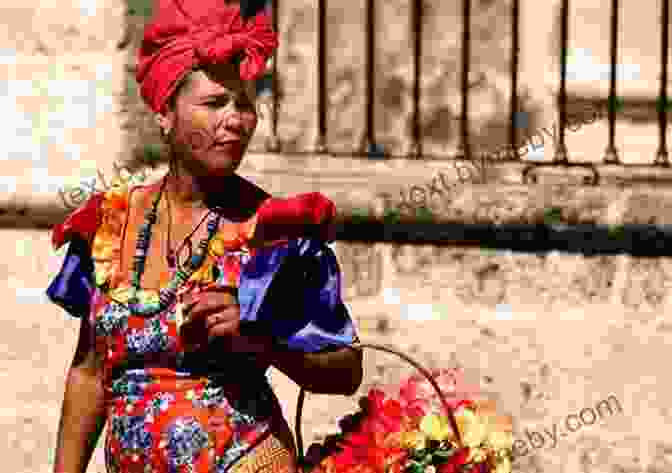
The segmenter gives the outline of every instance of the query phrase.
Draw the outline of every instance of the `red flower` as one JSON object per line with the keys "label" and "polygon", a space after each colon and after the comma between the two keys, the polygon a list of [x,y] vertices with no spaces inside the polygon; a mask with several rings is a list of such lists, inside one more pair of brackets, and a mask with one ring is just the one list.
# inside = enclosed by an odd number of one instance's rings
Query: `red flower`
{"label": "red flower", "polygon": [[470,467],[469,467],[465,473],[482,473],[482,471],[481,464],[475,464]]}
{"label": "red flower", "polygon": [[372,466],[375,470],[379,471],[384,472],[385,468],[385,464],[387,456],[387,450],[381,447],[375,446],[370,446],[367,451],[367,463]]}
{"label": "red flower", "polygon": [[438,467],[438,473],[456,473],[459,467],[465,463],[469,455],[469,448],[465,447],[453,455],[447,462],[443,464]]}
{"label": "red flower", "polygon": [[377,389],[371,389],[368,396],[369,416],[370,427],[375,431],[380,430],[384,432],[398,432],[401,428],[404,413],[401,405],[396,399],[385,400],[385,394],[381,391]]}
{"label": "red flower", "polygon": [[403,467],[401,462],[396,462],[391,465],[389,472],[390,473],[403,473]]}
{"label": "red flower", "polygon": [[384,473],[387,464],[391,458],[400,459],[404,458],[405,452],[401,449],[393,447],[389,448],[383,446],[385,438],[385,434],[379,431],[371,432],[352,433],[346,438],[344,449],[333,457],[338,472],[348,471],[350,468],[365,465],[370,468],[375,472]]}
{"label": "red flower", "polygon": [[400,402],[404,416],[408,418],[411,422],[417,426],[426,413],[426,411],[429,407],[429,403],[424,399],[420,398],[417,387],[418,380],[413,378],[413,377],[401,385],[399,393]]}
{"label": "red flower", "polygon": [[347,442],[349,445],[361,447],[368,445],[371,439],[369,434],[367,433],[353,432],[347,436]]}
{"label": "red flower", "polygon": [[96,193],[90,197],[84,205],[74,211],[67,217],[63,223],[54,226],[52,230],[52,246],[57,250],[70,238],[73,233],[79,235],[88,242],[90,242],[99,225],[100,209],[105,197],[103,193]]}

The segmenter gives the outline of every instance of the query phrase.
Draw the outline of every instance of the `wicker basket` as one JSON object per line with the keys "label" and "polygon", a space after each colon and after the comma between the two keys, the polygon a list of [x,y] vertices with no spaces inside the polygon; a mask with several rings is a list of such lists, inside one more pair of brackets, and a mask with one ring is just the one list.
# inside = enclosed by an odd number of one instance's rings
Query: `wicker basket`
{"label": "wicker basket", "polygon": [[[356,349],[365,348],[370,348],[394,354],[406,361],[414,367],[429,381],[439,397],[446,410],[451,427],[456,437],[457,443],[460,448],[463,446],[458,427],[453,411],[445,398],[438,385],[431,375],[429,371],[423,367],[416,361],[407,355],[399,351],[387,346],[369,343],[356,342],[348,346]],[[303,447],[303,440],[301,430],[301,422],[302,410],[305,397],[305,390],[301,388],[298,396],[295,427],[295,432],[297,447],[299,471],[305,472],[305,457]]]}

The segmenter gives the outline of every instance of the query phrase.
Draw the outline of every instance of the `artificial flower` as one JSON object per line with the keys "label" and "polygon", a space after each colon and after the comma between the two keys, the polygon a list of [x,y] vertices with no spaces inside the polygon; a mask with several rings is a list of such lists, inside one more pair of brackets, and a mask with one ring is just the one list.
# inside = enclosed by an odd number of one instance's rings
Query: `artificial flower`
{"label": "artificial flower", "polygon": [[467,459],[467,463],[481,463],[487,460],[488,456],[488,452],[484,448],[478,447],[473,447],[469,449],[469,456]]}
{"label": "artificial flower", "polygon": [[448,461],[439,466],[438,473],[457,473],[459,467],[465,463],[469,455],[469,448],[462,448],[455,453]]}
{"label": "artificial flower", "polygon": [[510,458],[506,457],[505,457],[498,461],[495,467],[494,473],[511,473],[512,467]]}
{"label": "artificial flower", "polygon": [[409,380],[401,384],[399,391],[399,400],[404,415],[409,423],[409,428],[417,428],[420,420],[424,417],[426,412],[429,407],[429,403],[425,400],[418,398],[417,380],[410,378]]}
{"label": "artificial flower", "polygon": [[[467,404],[479,394],[478,388],[467,383],[464,378],[464,374],[462,368],[446,369],[442,369],[432,370],[430,373],[444,396],[447,404],[454,410],[463,405]],[[435,389],[429,381],[425,378],[419,379],[418,374],[413,377],[416,381],[415,385],[419,399],[433,399],[435,403],[439,401]]]}
{"label": "artificial flower", "polygon": [[402,446],[406,448],[410,448],[416,450],[421,450],[426,448],[427,441],[428,439],[427,435],[420,431],[412,431],[410,432],[402,432],[400,442]]}
{"label": "artificial flower", "polygon": [[[399,399],[387,399],[381,390],[371,389],[362,406],[363,411],[354,416],[366,415],[357,425],[359,430],[349,432],[344,436],[343,450],[319,461],[319,466],[310,473],[510,473],[510,459],[505,453],[510,450],[512,443],[510,421],[496,413],[493,402],[482,400],[475,401],[463,397],[453,404],[457,407],[454,414],[462,442],[459,447],[444,405],[439,403],[436,391],[431,395],[429,390],[423,392],[422,381],[417,377],[400,384]],[[439,377],[444,376],[439,383],[442,392],[455,383],[444,373],[434,371],[433,375]],[[426,406],[433,408],[417,419],[411,419],[410,413],[424,412]]]}
{"label": "artificial flower", "polygon": [[448,420],[446,417],[432,414],[428,414],[423,418],[420,424],[420,429],[430,440],[443,441],[451,437],[453,433]]}
{"label": "artificial flower", "polygon": [[398,401],[391,399],[385,400],[385,395],[383,391],[376,389],[372,389],[369,394],[368,399],[371,419],[382,429],[387,432],[397,432],[401,429],[402,421],[402,410],[401,405]]}
{"label": "artificial flower", "polygon": [[508,449],[512,449],[513,439],[512,432],[510,431],[493,430],[489,432],[487,441],[489,445],[491,445],[494,450],[500,451]]}
{"label": "artificial flower", "polygon": [[460,409],[456,414],[456,420],[462,441],[465,446],[475,447],[486,441],[488,434],[487,423],[476,415],[472,409]]}

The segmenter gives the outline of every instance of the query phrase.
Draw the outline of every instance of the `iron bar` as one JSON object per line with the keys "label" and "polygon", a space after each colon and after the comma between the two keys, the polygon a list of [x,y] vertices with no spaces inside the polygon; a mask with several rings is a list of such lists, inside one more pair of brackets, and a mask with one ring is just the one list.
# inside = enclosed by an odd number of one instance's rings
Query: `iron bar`
{"label": "iron bar", "polygon": [[560,87],[558,104],[559,108],[559,139],[557,143],[553,160],[554,163],[568,163],[568,158],[567,149],[565,143],[565,124],[567,123],[566,108],[567,97],[566,96],[566,81],[568,33],[569,0],[562,0],[561,17],[560,66]]}
{"label": "iron bar", "polygon": [[315,149],[317,153],[327,153],[326,139],[327,131],[327,102],[326,65],[327,60],[326,43],[326,0],[319,0],[318,3],[318,134]]}
{"label": "iron bar", "polygon": [[610,50],[611,54],[610,75],[610,87],[608,105],[609,139],[603,160],[606,164],[618,164],[620,161],[617,150],[615,146],[615,121],[617,97],[616,96],[616,72],[618,45],[617,47],[618,35],[618,9],[619,7],[618,0],[612,0],[611,5],[611,27]]}
{"label": "iron bar", "polygon": [[660,87],[658,101],[659,142],[659,146],[655,160],[655,165],[667,167],[670,165],[666,142],[667,118],[667,106],[668,102],[667,93],[668,45],[669,19],[669,0],[662,0],[661,19],[661,66],[662,68],[660,80]]}
{"label": "iron bar", "polygon": [[520,120],[516,120],[518,109],[518,96],[517,92],[518,86],[519,52],[519,18],[520,14],[519,9],[520,0],[512,0],[512,38],[511,61],[511,95],[510,99],[511,103],[510,120],[510,140],[511,154],[510,159],[517,159],[517,129],[520,125]]}
{"label": "iron bar", "polygon": [[422,74],[421,68],[422,48],[422,16],[423,0],[414,0],[413,5],[413,21],[414,43],[414,71],[413,94],[413,129],[412,144],[410,154],[411,158],[418,158],[422,156],[422,147],[420,107],[421,93],[420,83]]}
{"label": "iron bar", "polygon": [[[279,91],[278,68],[278,51],[277,47],[273,54],[271,77],[272,98],[271,125],[270,136],[266,144],[267,151],[275,153],[280,152],[280,141],[278,137],[279,105]],[[277,32],[279,27],[279,4],[280,0],[275,0],[271,1],[272,23],[273,30]]]}
{"label": "iron bar", "polygon": [[375,49],[375,0],[367,0],[366,5],[366,85],[366,129],[361,151],[365,155],[371,156],[375,150],[375,115],[374,99],[375,83],[374,79],[375,69],[375,61],[374,57]]}
{"label": "iron bar", "polygon": [[471,0],[463,0],[463,24],[462,47],[462,66],[461,89],[461,98],[462,98],[460,123],[461,127],[461,140],[459,153],[465,159],[471,159],[471,153],[468,128],[468,116],[469,102],[468,98],[469,82],[470,58],[470,14]]}

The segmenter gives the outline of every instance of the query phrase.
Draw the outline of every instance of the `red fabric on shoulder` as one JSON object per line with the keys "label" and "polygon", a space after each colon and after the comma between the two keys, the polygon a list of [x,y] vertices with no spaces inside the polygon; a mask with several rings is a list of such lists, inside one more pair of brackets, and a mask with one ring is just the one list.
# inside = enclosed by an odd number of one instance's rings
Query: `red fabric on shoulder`
{"label": "red fabric on shoulder", "polygon": [[86,203],[68,215],[63,223],[56,225],[52,228],[52,245],[57,251],[73,234],[77,234],[88,242],[90,242],[98,227],[100,222],[100,210],[104,197],[104,193],[96,193],[89,198]]}
{"label": "red fabric on shoulder", "polygon": [[305,237],[309,227],[318,227],[318,236],[327,241],[331,241],[335,239],[333,220],[336,215],[336,207],[332,201],[319,192],[301,194],[288,198],[269,198],[261,205],[257,213],[257,229],[254,234],[265,241],[270,241]]}

